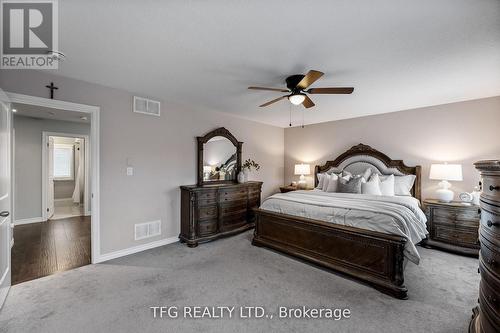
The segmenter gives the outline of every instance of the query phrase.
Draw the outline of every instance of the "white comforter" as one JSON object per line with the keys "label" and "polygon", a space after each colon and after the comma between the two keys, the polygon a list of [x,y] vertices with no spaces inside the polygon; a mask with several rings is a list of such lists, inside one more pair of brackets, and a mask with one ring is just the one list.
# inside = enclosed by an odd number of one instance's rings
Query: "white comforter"
{"label": "white comforter", "polygon": [[319,190],[312,191],[297,191],[276,194],[269,197],[263,202],[260,208],[265,210],[314,219],[375,231],[402,236],[407,239],[404,254],[411,261],[418,265],[420,257],[415,245],[427,236],[426,223],[426,217],[419,206],[419,201],[413,197],[399,196],[380,196],[361,194],[335,193],[324,192]]}

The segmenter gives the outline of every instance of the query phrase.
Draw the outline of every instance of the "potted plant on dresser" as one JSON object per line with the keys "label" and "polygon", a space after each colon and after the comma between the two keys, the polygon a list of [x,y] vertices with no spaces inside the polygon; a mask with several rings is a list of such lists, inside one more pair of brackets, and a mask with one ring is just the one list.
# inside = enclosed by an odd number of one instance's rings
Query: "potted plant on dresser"
{"label": "potted plant on dresser", "polygon": [[256,172],[260,169],[260,165],[253,160],[251,159],[247,159],[242,165],[242,170],[238,175],[238,181],[239,183],[243,183],[248,182],[248,177],[253,168]]}

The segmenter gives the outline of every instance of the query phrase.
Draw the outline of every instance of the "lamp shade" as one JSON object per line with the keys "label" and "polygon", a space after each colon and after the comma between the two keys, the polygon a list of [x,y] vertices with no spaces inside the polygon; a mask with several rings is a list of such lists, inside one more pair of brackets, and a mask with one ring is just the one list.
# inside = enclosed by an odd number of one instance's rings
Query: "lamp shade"
{"label": "lamp shade", "polygon": [[208,165],[209,166],[203,166],[203,172],[206,173],[210,173],[212,171],[212,167]]}
{"label": "lamp shade", "polygon": [[463,181],[462,172],[462,165],[458,164],[432,164],[431,166],[429,178],[436,180],[459,181]]}
{"label": "lamp shade", "polygon": [[308,164],[296,164],[295,166],[295,170],[294,170],[295,175],[310,175],[310,165]]}

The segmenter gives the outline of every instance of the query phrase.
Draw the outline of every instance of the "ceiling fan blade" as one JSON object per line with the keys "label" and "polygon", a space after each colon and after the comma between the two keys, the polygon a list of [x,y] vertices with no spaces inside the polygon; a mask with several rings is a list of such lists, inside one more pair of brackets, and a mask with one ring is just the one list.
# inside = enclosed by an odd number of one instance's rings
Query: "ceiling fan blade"
{"label": "ceiling fan blade", "polygon": [[275,99],[261,105],[258,107],[265,107],[272,104],[277,102],[283,99],[287,98],[287,96],[282,96],[280,97]]}
{"label": "ceiling fan blade", "polygon": [[308,87],[322,76],[325,74],[323,73],[318,71],[312,70],[311,69],[297,85],[297,89],[298,88],[302,90],[307,88]]}
{"label": "ceiling fan blade", "polygon": [[250,86],[252,87],[248,87],[248,89],[255,90],[260,90],[273,91],[284,92],[288,92],[290,91],[286,89],[276,88],[259,87]]}
{"label": "ceiling fan blade", "polygon": [[337,88],[331,87],[333,88],[312,88],[308,90],[307,89],[307,93],[314,94],[351,94],[355,88],[351,87],[335,87]]}
{"label": "ceiling fan blade", "polygon": [[312,102],[312,100],[307,96],[305,96],[305,98],[302,104],[305,108],[310,108],[316,105]]}

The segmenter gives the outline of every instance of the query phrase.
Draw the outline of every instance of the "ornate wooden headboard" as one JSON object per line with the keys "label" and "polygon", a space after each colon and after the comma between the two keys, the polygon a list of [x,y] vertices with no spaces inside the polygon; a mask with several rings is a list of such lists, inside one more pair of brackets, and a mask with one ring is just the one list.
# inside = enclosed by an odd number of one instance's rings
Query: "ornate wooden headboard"
{"label": "ornate wooden headboard", "polygon": [[315,167],[315,171],[314,178],[316,187],[318,183],[318,173],[338,173],[344,170],[349,171],[354,174],[362,173],[366,168],[370,168],[380,174],[385,175],[394,174],[395,176],[412,175],[416,176],[415,182],[411,192],[416,199],[421,200],[421,166],[408,167],[402,160],[393,160],[383,153],[374,149],[367,145],[362,144],[358,144],[339,156],[333,161],[328,161],[323,165]]}

